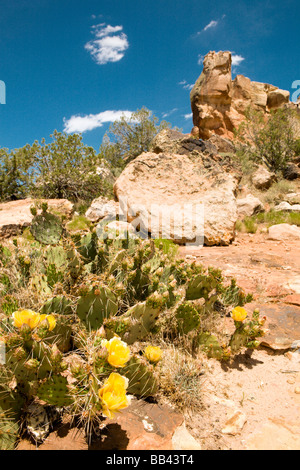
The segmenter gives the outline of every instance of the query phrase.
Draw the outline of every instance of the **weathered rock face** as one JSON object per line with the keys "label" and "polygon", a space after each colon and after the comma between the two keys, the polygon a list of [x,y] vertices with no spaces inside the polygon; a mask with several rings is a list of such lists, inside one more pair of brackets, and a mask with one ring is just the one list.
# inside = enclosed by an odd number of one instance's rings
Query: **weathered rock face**
{"label": "weathered rock face", "polygon": [[[221,157],[202,153],[195,150],[187,154],[160,152],[162,153],[145,153],[139,156],[126,167],[114,185],[114,191],[117,198],[123,205],[126,200],[128,207],[128,221],[146,235],[151,234],[152,238],[169,238],[180,244],[189,243],[201,244],[202,240],[207,245],[228,245],[234,238],[235,223],[237,219],[237,209],[235,195],[239,179],[234,173],[230,172],[228,166],[220,164]],[[178,151],[182,143],[177,141],[177,146]],[[194,139],[192,144],[197,145]],[[162,149],[156,147],[157,151]]]}
{"label": "weathered rock face", "polygon": [[203,64],[203,71],[193,87],[190,95],[194,126],[193,135],[198,134],[199,138],[208,139],[214,134],[226,137],[232,138],[234,129],[245,119],[245,111],[250,104],[252,108],[261,110],[267,113],[272,109],[276,109],[289,103],[289,92],[272,85],[257,82],[253,82],[248,78],[238,74],[232,81],[231,67],[232,63],[231,52],[210,52],[205,56]]}

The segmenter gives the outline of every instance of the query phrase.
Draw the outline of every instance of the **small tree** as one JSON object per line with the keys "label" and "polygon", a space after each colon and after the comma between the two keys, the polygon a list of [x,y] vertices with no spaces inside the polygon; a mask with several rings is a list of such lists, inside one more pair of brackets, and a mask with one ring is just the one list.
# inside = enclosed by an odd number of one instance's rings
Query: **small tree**
{"label": "small tree", "polygon": [[38,197],[53,198],[65,198],[75,202],[79,200],[89,201],[101,195],[111,192],[110,185],[96,172],[97,166],[100,162],[99,158],[96,154],[94,149],[83,144],[81,134],[68,134],[55,131],[52,136],[53,141],[47,145],[43,138],[41,144],[36,147],[34,171],[35,171],[35,183],[32,187],[32,193]]}
{"label": "small tree", "polygon": [[267,119],[263,112],[248,108],[245,114],[246,120],[241,124],[236,133],[237,142],[242,145],[238,147],[239,152],[243,154],[247,154],[248,158],[256,162],[265,164],[270,170],[277,171],[281,171],[285,168],[287,164],[295,154],[295,140],[290,118],[291,111],[282,108],[271,112]]}
{"label": "small tree", "polygon": [[0,149],[0,201],[7,201],[13,199],[22,199],[29,195],[32,177],[32,167],[34,155],[34,151],[35,143],[33,146],[27,145],[25,147],[18,149],[9,151],[8,149]]}
{"label": "small tree", "polygon": [[[165,128],[169,128],[171,125],[164,120],[159,123],[159,119],[153,115],[151,111],[144,107],[131,114],[131,117],[122,116],[120,120],[115,121],[109,128],[109,133],[113,139],[111,139],[106,135],[106,142],[104,139],[104,146],[109,144],[110,148],[106,150],[113,162],[120,164],[121,161],[128,163],[142,153],[148,151],[151,142],[155,135]],[[104,149],[102,146],[102,152]]]}

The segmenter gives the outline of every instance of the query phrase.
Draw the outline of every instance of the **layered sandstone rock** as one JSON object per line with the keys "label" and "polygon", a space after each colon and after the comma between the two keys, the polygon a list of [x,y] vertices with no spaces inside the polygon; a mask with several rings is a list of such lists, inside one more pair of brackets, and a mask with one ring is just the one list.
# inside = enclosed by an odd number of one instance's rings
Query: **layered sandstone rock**
{"label": "layered sandstone rock", "polygon": [[245,118],[245,111],[250,106],[255,109],[261,110],[267,113],[289,103],[289,92],[272,85],[252,81],[248,78],[238,74],[233,81],[232,78],[231,67],[232,63],[231,52],[209,52],[206,56],[203,63],[203,70],[200,76],[196,82],[190,94],[193,117],[194,128],[192,133],[203,139],[208,139],[214,134],[230,138],[232,138],[234,130]]}

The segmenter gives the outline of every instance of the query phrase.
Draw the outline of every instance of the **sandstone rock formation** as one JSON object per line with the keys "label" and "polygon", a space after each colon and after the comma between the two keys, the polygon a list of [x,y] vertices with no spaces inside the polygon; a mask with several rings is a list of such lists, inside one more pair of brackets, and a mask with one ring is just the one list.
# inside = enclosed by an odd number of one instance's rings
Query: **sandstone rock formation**
{"label": "sandstone rock formation", "polygon": [[127,215],[127,220],[147,237],[150,233],[152,238],[169,238],[180,244],[191,243],[211,245],[227,245],[234,239],[235,225],[237,218],[237,208],[235,196],[239,181],[239,176],[233,170],[230,160],[209,152],[202,143],[179,133],[170,142],[165,133],[155,140],[152,147],[158,153],[152,152],[144,153],[131,162],[125,169],[117,180],[114,186],[115,197],[123,204],[125,200],[128,206]]}
{"label": "sandstone rock formation", "polygon": [[214,134],[226,137],[232,138],[234,129],[238,127],[245,117],[245,111],[250,104],[252,108],[269,113],[270,110],[278,108],[289,103],[289,92],[272,85],[253,81],[242,75],[237,75],[233,81],[231,69],[232,62],[231,53],[221,51],[219,52],[210,52],[205,56],[203,64],[203,71],[193,87],[190,94],[193,117],[194,128],[192,133],[203,139],[208,139]]}

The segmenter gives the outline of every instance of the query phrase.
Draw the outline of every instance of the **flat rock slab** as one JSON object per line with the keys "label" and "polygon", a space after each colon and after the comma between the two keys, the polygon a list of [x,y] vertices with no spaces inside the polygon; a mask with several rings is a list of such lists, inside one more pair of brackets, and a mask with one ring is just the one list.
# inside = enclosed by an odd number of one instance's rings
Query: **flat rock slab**
{"label": "flat rock slab", "polygon": [[133,400],[131,406],[126,410],[118,415],[115,419],[110,421],[103,435],[105,436],[103,441],[98,441],[91,445],[91,450],[109,450],[113,449],[118,450],[173,450],[172,438],[175,431],[183,422],[183,416],[169,407],[149,403],[137,400]]}
{"label": "flat rock slab", "polygon": [[263,339],[261,344],[270,347],[275,350],[288,350],[295,341],[300,340],[300,306],[283,303],[269,303],[263,304],[254,302],[245,306],[246,309],[251,312],[254,308],[259,308],[261,315],[267,317],[266,328],[269,330],[267,334]]}
{"label": "flat rock slab", "polygon": [[172,440],[176,430],[176,436],[180,433],[184,418],[170,407],[146,402],[142,400],[132,399],[131,405],[115,417],[115,419],[106,421],[107,425],[103,430],[100,437],[89,445],[85,438],[83,429],[79,428],[73,427],[68,423],[63,424],[54,431],[50,433],[46,440],[38,447],[28,440],[24,438],[19,444],[17,450],[130,450],[173,450],[176,443],[176,439]]}
{"label": "flat rock slab", "polygon": [[[36,201],[28,197],[27,199],[9,202],[0,204],[0,238],[5,238],[17,235],[24,229],[30,225],[33,218],[30,209]],[[73,204],[69,201],[65,199],[50,199],[48,200],[39,200],[39,202],[47,202],[49,211],[70,217],[73,211]]]}
{"label": "flat rock slab", "polygon": [[247,450],[300,450],[300,428],[299,423],[290,423],[282,422],[279,420],[273,420],[263,425],[259,431],[249,438],[246,444]]}

